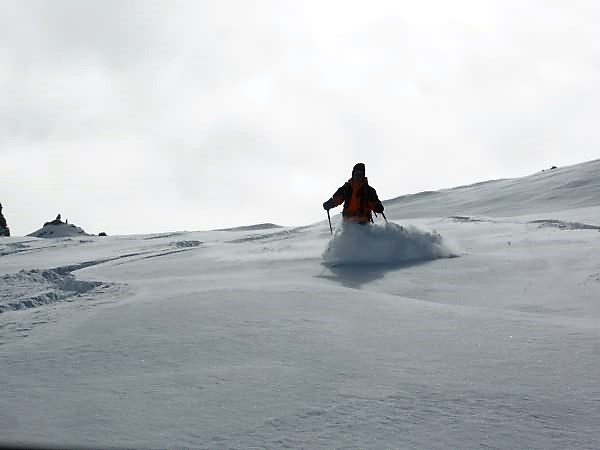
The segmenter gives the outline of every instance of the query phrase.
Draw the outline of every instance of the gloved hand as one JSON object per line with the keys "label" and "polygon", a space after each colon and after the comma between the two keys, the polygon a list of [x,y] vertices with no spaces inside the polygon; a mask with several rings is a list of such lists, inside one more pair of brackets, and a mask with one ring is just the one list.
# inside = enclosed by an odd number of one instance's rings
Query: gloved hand
{"label": "gloved hand", "polygon": [[376,213],[383,213],[384,211],[384,205],[383,207],[382,203],[378,203],[374,206],[373,211]]}
{"label": "gloved hand", "polygon": [[330,199],[323,203],[323,208],[326,210],[332,209],[335,205],[334,206],[334,202],[333,198],[330,198]]}

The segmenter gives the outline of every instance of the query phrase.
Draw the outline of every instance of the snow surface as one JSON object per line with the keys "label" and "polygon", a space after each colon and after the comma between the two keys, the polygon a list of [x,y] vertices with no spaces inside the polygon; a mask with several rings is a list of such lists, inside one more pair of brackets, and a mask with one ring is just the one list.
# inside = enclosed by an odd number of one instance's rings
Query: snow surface
{"label": "snow surface", "polygon": [[301,227],[253,226],[227,230],[102,237],[82,235],[56,239],[13,237],[0,239],[0,443],[5,444],[94,447],[179,448],[508,448],[600,448],[600,204],[600,160],[511,180],[499,180],[443,191],[402,197],[386,202],[387,224],[379,217],[375,226],[341,227],[339,215],[332,218],[336,231],[331,237],[328,221]]}

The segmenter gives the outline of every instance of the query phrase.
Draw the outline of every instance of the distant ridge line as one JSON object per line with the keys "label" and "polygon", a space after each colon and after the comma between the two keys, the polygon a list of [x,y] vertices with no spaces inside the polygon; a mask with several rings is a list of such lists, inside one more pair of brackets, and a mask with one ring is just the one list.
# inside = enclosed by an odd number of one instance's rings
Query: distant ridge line
{"label": "distant ridge line", "polygon": [[247,231],[258,230],[278,228],[282,228],[282,226],[277,224],[269,223],[263,223],[261,224],[257,224],[253,225],[243,226],[228,228],[217,229],[213,231]]}

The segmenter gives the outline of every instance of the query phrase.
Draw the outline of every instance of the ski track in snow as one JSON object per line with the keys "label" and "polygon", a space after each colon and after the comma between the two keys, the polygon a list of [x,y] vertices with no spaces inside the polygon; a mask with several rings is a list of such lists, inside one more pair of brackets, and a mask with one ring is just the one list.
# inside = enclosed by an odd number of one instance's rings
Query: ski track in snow
{"label": "ski track in snow", "polygon": [[13,274],[0,275],[0,313],[37,307],[63,301],[70,301],[74,298],[82,295],[101,287],[105,289],[113,284],[100,281],[87,281],[77,280],[73,272],[112,261],[120,260],[124,263],[133,260],[157,258],[187,251],[200,246],[203,242],[191,240],[187,241],[179,241],[169,244],[173,249],[159,252],[153,251],[141,252],[122,255],[117,257],[85,262],[78,264],[46,269],[36,269],[22,270]]}
{"label": "ski track in snow", "polygon": [[64,238],[57,240],[46,240],[42,241],[38,240],[15,242],[9,242],[0,247],[0,256],[7,256],[24,253],[44,252],[51,249],[60,249],[94,242],[93,240],[85,239],[80,239]]}
{"label": "ski track in snow", "polygon": [[[577,222],[571,222],[558,219],[536,219],[525,222],[528,224],[538,225],[540,228],[549,227],[557,228],[563,230],[600,230],[600,226]],[[495,219],[464,216],[451,216],[448,218],[457,223],[516,223],[505,220],[503,221]]]}
{"label": "ski track in snow", "polygon": [[73,275],[60,268],[43,270],[22,270],[16,274],[0,276],[0,313],[12,310],[16,310],[36,307],[65,300],[75,296],[83,294],[101,285],[101,282],[77,281]]}
{"label": "ski track in snow", "polygon": [[106,260],[84,262],[79,264],[46,269],[36,269],[22,270],[14,274],[8,274],[0,276],[0,314],[9,311],[23,310],[66,301],[71,301],[86,294],[93,296],[94,292],[98,293],[113,287],[114,283],[107,283],[99,281],[86,281],[76,279],[72,272],[106,262]]}
{"label": "ski track in snow", "polygon": [[[28,337],[36,327],[51,324],[55,324],[69,316],[74,310],[93,308],[99,305],[114,302],[130,293],[128,286],[116,283],[90,282],[71,280],[64,283],[73,283],[77,285],[73,290],[66,289],[62,290],[56,286],[46,288],[49,290],[37,296],[21,298],[17,305],[8,304],[8,309],[0,314],[0,346],[12,342],[16,339]],[[30,289],[43,289],[44,287],[30,283]]]}
{"label": "ski track in snow", "polygon": [[[27,337],[35,326],[55,322],[60,317],[56,307],[63,303],[84,302],[87,307],[115,301],[131,293],[131,288],[125,284],[101,281],[79,280],[74,272],[83,269],[108,263],[125,264],[141,260],[163,257],[196,249],[203,245],[202,241],[188,239],[159,244],[154,248],[74,264],[48,268],[23,269],[18,272],[0,275],[0,346],[16,337]],[[75,247],[96,241],[68,238],[64,238],[57,240],[29,240],[4,244],[0,249],[0,256],[21,255],[25,253],[47,252],[69,247]],[[143,240],[179,236],[181,232],[141,239]],[[15,316],[6,313],[33,310],[32,314]]]}
{"label": "ski track in snow", "polygon": [[310,228],[310,225],[305,227],[299,227],[266,233],[254,234],[240,238],[235,239],[226,241],[224,242],[233,244],[244,243],[256,241],[274,241],[293,238],[300,234],[302,232]]}
{"label": "ski track in snow", "polygon": [[543,227],[552,227],[557,228],[563,230],[600,230],[600,226],[592,225],[576,222],[568,222],[560,220],[554,219],[540,219],[528,222],[528,223],[540,225],[538,226]]}
{"label": "ski track in snow", "polygon": [[[101,264],[111,259],[90,261],[47,269],[25,269],[13,274],[7,274],[0,276],[0,346],[17,338],[27,337],[36,326],[55,322],[59,320],[65,311],[56,309],[60,304],[77,302],[89,307],[108,301],[115,301],[127,292],[127,286],[121,284],[98,281],[79,280],[72,272]],[[18,314],[30,310],[31,314]]]}
{"label": "ski track in snow", "polygon": [[148,236],[141,238],[144,240],[151,240],[167,238],[179,236],[185,234],[185,232],[175,232],[173,233],[163,233],[156,235]]}

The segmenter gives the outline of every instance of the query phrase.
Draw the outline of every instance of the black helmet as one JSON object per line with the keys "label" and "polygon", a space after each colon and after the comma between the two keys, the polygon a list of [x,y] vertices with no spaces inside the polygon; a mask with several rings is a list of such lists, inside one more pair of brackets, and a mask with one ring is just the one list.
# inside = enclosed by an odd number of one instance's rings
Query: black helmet
{"label": "black helmet", "polygon": [[358,163],[354,165],[352,172],[353,175],[355,171],[362,171],[364,176],[365,172],[365,164],[363,163]]}

